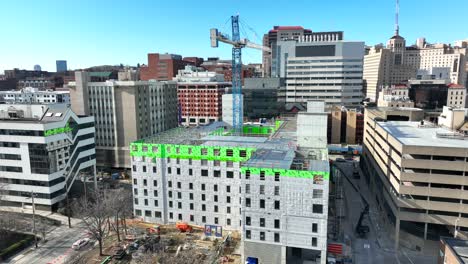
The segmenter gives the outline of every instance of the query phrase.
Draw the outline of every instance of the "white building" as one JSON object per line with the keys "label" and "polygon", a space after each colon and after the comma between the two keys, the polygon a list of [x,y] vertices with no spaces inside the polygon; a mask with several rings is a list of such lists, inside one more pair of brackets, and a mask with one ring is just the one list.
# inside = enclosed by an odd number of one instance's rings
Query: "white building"
{"label": "white building", "polygon": [[377,105],[379,107],[410,107],[410,108],[414,107],[414,102],[411,101],[409,97],[409,90],[408,86],[404,85],[394,85],[391,87],[387,87],[382,89],[379,93]]}
{"label": "white building", "polygon": [[70,105],[70,93],[67,91],[40,90],[37,88],[29,87],[25,87],[18,91],[14,90],[10,91],[0,91],[0,100],[6,103],[35,104],[45,104],[54,103],[52,104],[60,103]]}
{"label": "white building", "polygon": [[36,206],[50,210],[55,210],[71,188],[77,176],[82,173],[89,175],[95,175],[95,164],[94,117],[79,117],[67,107],[62,105],[14,104],[0,104],[0,183],[6,187],[0,197],[10,205],[19,206],[29,205],[33,202],[30,199],[34,192]]}
{"label": "white building", "polygon": [[[155,137],[131,145],[133,189],[135,215],[149,222],[164,223],[173,223],[180,221],[218,231],[225,230],[242,231],[243,260],[249,257],[257,259],[260,263],[279,264],[315,258],[321,263],[326,263],[329,173],[326,143],[326,114],[322,113],[324,117],[325,126],[320,126],[313,117],[307,122],[306,114],[314,117],[313,113],[306,113],[300,125],[295,125],[299,121],[294,118],[276,122],[274,125],[256,126],[245,126],[243,131],[257,131],[257,136],[229,136],[231,127],[222,121],[204,127],[180,128],[164,132]],[[322,135],[325,139],[321,144],[304,147],[298,144],[298,139],[311,141],[318,140]],[[324,130],[316,135],[308,133],[313,125],[314,130]],[[299,251],[303,259],[295,255]]]}
{"label": "white building", "polygon": [[362,80],[363,68],[364,42],[334,41],[324,41],[311,38],[302,37],[297,40],[279,41],[272,52],[278,53],[272,65],[272,76],[278,76],[286,79],[286,104],[305,103],[310,100],[323,100],[328,108],[334,105],[342,106],[355,107],[359,105],[363,98],[363,82]]}

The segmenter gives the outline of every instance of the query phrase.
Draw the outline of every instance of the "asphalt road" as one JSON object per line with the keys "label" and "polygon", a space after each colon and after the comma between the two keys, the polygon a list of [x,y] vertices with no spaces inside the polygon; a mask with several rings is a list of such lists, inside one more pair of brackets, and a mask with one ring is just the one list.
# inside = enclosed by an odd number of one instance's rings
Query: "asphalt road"
{"label": "asphalt road", "polygon": [[[370,227],[370,231],[365,238],[360,238],[356,236],[354,230],[364,205],[360,196],[354,189],[348,181],[343,180],[343,188],[346,210],[346,216],[342,223],[345,236],[350,237],[354,263],[365,264],[383,263],[412,264],[422,263],[433,264],[437,263],[437,258],[430,256],[425,256],[421,255],[401,249],[396,254],[392,246],[394,242],[384,235],[383,236],[381,231],[379,240],[377,240],[377,232],[379,216],[369,217],[365,218],[364,223]],[[353,161],[335,162],[335,166],[341,167],[348,177],[369,202],[370,195],[362,176],[358,179],[353,179]],[[376,210],[371,202],[369,214],[375,214]]]}
{"label": "asphalt road", "polygon": [[[38,249],[34,248],[34,245],[30,248],[23,251],[19,254],[10,259],[7,263],[24,264],[49,264],[47,263],[60,264],[65,263],[67,259],[70,255],[78,253],[75,250],[71,249],[72,244],[79,239],[86,237],[86,232],[82,224],[74,225],[70,230],[67,225],[63,225],[55,229],[46,236],[47,242],[45,243],[40,243]],[[89,245],[81,250],[86,250],[91,246]]]}

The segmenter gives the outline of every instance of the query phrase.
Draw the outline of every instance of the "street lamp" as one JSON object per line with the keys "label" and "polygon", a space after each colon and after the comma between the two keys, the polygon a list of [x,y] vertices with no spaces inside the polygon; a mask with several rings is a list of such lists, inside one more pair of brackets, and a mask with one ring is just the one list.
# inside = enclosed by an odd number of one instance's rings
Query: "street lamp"
{"label": "street lamp", "polygon": [[33,212],[33,233],[35,241],[35,248],[38,248],[38,243],[36,233],[35,216],[35,206],[34,197],[37,195],[33,192],[35,191],[31,191],[32,208]]}

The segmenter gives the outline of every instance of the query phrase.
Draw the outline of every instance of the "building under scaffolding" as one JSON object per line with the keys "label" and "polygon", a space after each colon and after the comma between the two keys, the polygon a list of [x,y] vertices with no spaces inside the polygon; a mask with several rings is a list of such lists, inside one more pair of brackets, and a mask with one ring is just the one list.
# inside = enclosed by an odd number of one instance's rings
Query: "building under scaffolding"
{"label": "building under scaffolding", "polygon": [[232,127],[222,122],[217,122],[207,126],[188,128],[178,128],[167,131],[154,137],[131,143],[132,171],[135,203],[134,207],[135,215],[149,222],[168,223],[183,221],[193,225],[215,227],[220,230],[242,230],[243,258],[257,259],[261,263],[280,263],[305,260],[326,263],[329,173],[326,139],[326,116],[323,103],[315,102],[310,112],[299,113],[296,117],[278,120],[271,124],[257,125],[247,125],[243,127],[241,136],[234,135]]}

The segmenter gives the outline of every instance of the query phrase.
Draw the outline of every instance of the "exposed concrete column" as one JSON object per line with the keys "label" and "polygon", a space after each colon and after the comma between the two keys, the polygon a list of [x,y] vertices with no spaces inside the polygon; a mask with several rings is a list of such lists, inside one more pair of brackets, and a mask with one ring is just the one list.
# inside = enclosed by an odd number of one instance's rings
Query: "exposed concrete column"
{"label": "exposed concrete column", "polygon": [[399,245],[399,238],[400,224],[400,220],[398,216],[396,216],[395,233],[395,251],[398,251]]}
{"label": "exposed concrete column", "polygon": [[424,228],[424,240],[427,240],[427,235],[428,223],[425,223]]}
{"label": "exposed concrete column", "polygon": [[[96,164],[94,164],[93,169],[94,178],[93,176],[94,180],[94,187],[96,191],[98,189],[97,182],[97,175]],[[86,179],[84,183],[86,186]]]}
{"label": "exposed concrete column", "polygon": [[286,264],[287,256],[287,247],[285,246],[281,246],[281,258],[280,263],[282,264]]}
{"label": "exposed concrete column", "polygon": [[325,250],[321,250],[321,259],[320,264],[327,264],[327,253],[326,248]]}

